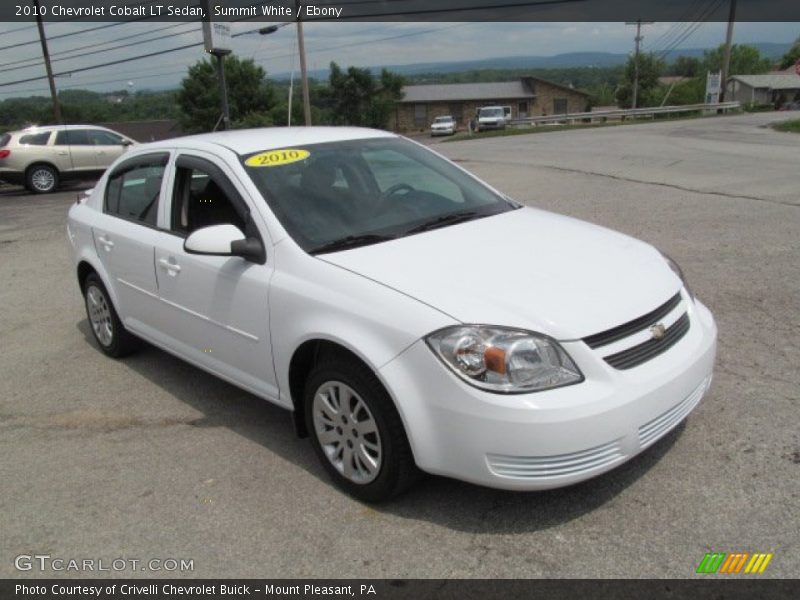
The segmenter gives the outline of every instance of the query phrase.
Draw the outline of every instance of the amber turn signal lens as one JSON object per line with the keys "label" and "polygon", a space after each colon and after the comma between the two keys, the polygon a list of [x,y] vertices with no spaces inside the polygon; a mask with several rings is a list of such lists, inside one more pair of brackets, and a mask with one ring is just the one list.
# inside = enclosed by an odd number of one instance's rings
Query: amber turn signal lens
{"label": "amber turn signal lens", "polygon": [[503,375],[506,375],[506,354],[503,349],[496,347],[488,347],[484,353],[484,359],[487,370]]}

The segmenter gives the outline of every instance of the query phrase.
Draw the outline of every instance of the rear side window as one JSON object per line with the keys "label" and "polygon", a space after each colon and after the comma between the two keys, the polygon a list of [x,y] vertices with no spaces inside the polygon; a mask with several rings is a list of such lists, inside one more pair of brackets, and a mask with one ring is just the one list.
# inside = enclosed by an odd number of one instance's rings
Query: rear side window
{"label": "rear side window", "polygon": [[92,141],[90,141],[87,130],[60,130],[57,134],[55,142],[56,145],[93,145]]}
{"label": "rear side window", "polygon": [[6,133],[2,133],[4,134],[0,134],[0,147],[5,147],[9,142],[11,138],[10,134]]}
{"label": "rear side window", "polygon": [[19,144],[26,145],[31,145],[42,146],[47,145],[52,132],[41,132],[43,133],[29,134],[19,137]]}
{"label": "rear side window", "polygon": [[109,178],[106,190],[105,205],[104,212],[128,220],[151,226],[156,226],[161,186],[168,158],[168,154],[160,154],[140,158],[117,168]]}

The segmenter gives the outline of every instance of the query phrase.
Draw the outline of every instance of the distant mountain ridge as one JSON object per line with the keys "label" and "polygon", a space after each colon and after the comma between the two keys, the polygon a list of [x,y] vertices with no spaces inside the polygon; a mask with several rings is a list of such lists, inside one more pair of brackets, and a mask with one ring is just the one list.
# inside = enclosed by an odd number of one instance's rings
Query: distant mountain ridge
{"label": "distant mountain ridge", "polygon": [[[367,67],[375,73],[384,68],[396,73],[409,76],[427,73],[450,73],[486,69],[547,69],[589,67],[601,68],[622,65],[627,61],[629,54],[625,53],[593,52],[573,52],[547,56],[510,56],[476,60],[435,62],[410,64],[373,66]],[[778,59],[790,49],[792,43],[778,43],[763,42],[747,44],[755,47],[765,56],[772,59]],[[667,55],[667,60],[672,60],[679,56],[702,57],[704,52],[711,48],[693,48],[673,51]],[[309,70],[309,76],[318,79],[328,79],[328,69]],[[290,73],[278,73],[271,76],[277,79],[289,79]]]}

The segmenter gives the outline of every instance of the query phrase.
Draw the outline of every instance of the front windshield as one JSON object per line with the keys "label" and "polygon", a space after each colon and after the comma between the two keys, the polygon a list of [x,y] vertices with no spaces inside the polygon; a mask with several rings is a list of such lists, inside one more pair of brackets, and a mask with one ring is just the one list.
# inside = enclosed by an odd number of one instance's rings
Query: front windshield
{"label": "front windshield", "polygon": [[438,117],[433,121],[436,123],[448,123],[452,121],[452,117]]}
{"label": "front windshield", "polygon": [[343,241],[353,247],[418,233],[424,230],[457,222],[496,214],[517,208],[512,202],[497,194],[442,158],[412,142],[397,138],[378,138],[325,143],[260,152],[241,157],[246,170],[288,233],[307,252],[316,253],[344,249],[336,244]]}
{"label": "front windshield", "polygon": [[491,109],[480,109],[480,117],[498,117],[503,116],[503,109],[499,108],[495,108]]}

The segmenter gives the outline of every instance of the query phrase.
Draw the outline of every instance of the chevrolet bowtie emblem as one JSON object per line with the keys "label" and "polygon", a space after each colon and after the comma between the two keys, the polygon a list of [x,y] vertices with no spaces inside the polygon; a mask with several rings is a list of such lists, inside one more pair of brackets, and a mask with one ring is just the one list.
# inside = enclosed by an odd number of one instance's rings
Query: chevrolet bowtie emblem
{"label": "chevrolet bowtie emblem", "polygon": [[657,340],[661,340],[665,336],[666,330],[665,326],[661,323],[657,323],[650,328],[651,336],[652,334],[652,339]]}

